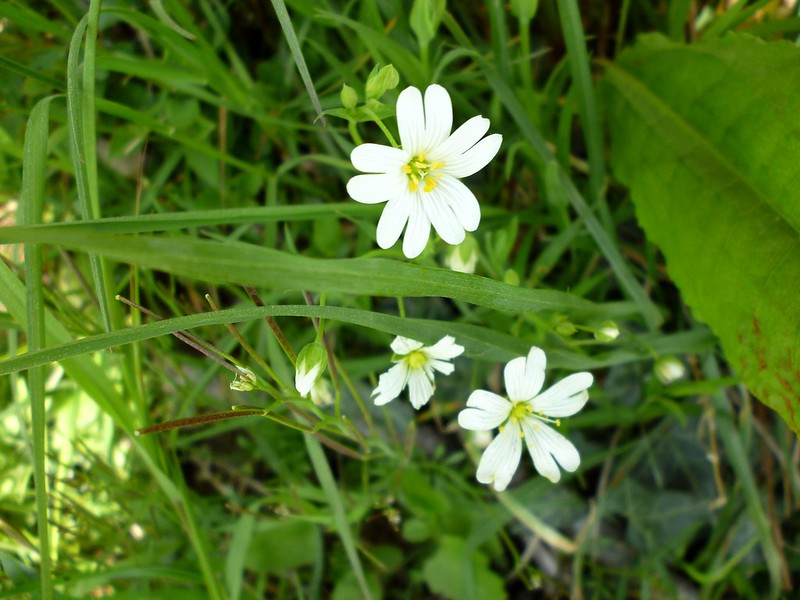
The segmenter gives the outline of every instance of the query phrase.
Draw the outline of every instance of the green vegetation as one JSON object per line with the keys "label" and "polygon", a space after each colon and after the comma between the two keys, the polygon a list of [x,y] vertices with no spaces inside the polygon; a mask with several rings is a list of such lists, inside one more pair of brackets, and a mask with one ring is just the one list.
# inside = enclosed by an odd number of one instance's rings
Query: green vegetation
{"label": "green vegetation", "polygon": [[[0,598],[375,598],[778,598],[800,583],[796,509],[800,503],[799,397],[800,182],[800,56],[798,11],[774,0],[703,3],[686,0],[451,2],[433,0],[224,2],[220,0],[50,1],[0,0],[0,448]],[[402,241],[382,250],[376,228],[385,205],[361,204],[348,197],[353,147],[402,140],[394,110],[401,90],[441,84],[452,98],[454,128],[480,114],[504,140],[495,159],[462,181],[479,199],[482,221],[461,246],[450,246],[433,231],[421,255],[408,259]],[[557,426],[580,452],[580,466],[553,484],[537,472],[526,450],[506,491],[498,492],[475,479],[487,437],[458,427],[458,417],[473,389],[504,393],[503,367],[535,346],[547,353],[547,387],[579,370],[594,375],[587,406]],[[406,389],[391,403],[375,407],[372,392],[392,364],[395,335],[431,345],[449,335],[463,348],[450,375],[438,372],[432,400],[415,412]],[[435,191],[442,166],[416,152],[408,172]],[[307,398],[294,389],[298,354],[303,389],[321,377]],[[406,363],[419,371],[427,357],[415,348]]]}

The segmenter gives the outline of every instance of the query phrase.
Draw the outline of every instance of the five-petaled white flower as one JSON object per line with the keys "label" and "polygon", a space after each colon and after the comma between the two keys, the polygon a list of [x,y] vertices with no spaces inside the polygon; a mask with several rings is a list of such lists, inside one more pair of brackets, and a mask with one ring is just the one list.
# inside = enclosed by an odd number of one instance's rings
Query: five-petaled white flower
{"label": "five-petaled white flower", "polygon": [[499,492],[506,488],[516,470],[520,460],[523,436],[537,471],[555,483],[560,479],[560,467],[573,473],[580,465],[580,456],[572,443],[545,423],[560,425],[559,417],[569,416],[579,411],[588,400],[588,390],[594,379],[588,371],[573,374],[541,393],[547,359],[541,349],[532,347],[527,357],[515,358],[505,366],[504,377],[508,399],[484,390],[473,391],[467,402],[467,408],[460,412],[458,422],[461,427],[472,430],[489,430],[500,426],[500,432],[486,449],[480,461],[477,472],[478,482],[492,484]]}
{"label": "five-petaled white flower", "polygon": [[434,370],[446,375],[453,373],[454,365],[450,361],[463,353],[464,348],[456,343],[453,337],[447,335],[432,346],[427,347],[420,342],[399,336],[390,345],[396,356],[393,360],[397,363],[380,376],[378,385],[372,394],[375,405],[383,405],[398,397],[403,389],[408,385],[410,402],[414,408],[418,410],[429,401],[434,391]]}
{"label": "five-petaled white flower", "polygon": [[499,134],[485,135],[491,123],[481,115],[471,118],[451,134],[453,118],[452,105],[448,92],[438,84],[426,88],[424,99],[418,88],[408,87],[399,94],[396,107],[401,148],[368,143],[357,146],[351,153],[351,160],[356,169],[368,174],[354,176],[347,184],[347,192],[356,201],[369,204],[387,202],[377,226],[377,243],[384,250],[394,245],[406,228],[402,249],[407,258],[419,256],[427,243],[431,224],[443,240],[450,244],[459,244],[465,239],[465,231],[474,231],[480,222],[480,207],[474,195],[459,179],[474,174],[488,164],[498,152],[503,137]]}

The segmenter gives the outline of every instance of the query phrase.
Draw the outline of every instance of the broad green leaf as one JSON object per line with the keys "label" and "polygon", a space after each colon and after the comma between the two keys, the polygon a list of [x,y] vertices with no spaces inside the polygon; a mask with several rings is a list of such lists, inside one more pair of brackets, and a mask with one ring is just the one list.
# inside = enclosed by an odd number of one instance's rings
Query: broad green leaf
{"label": "broad green leaf", "polygon": [[450,600],[482,599],[489,598],[500,600],[507,598],[502,577],[490,570],[488,557],[484,553],[469,547],[464,539],[451,536],[442,536],[438,550],[423,566],[423,578],[432,592]]}
{"label": "broad green leaf", "polygon": [[614,65],[607,65],[605,87],[612,145],[612,165],[617,178],[630,188],[641,226],[665,254],[669,271],[696,317],[708,323],[719,337],[728,360],[754,394],[783,417],[795,432],[800,432],[800,350],[800,312],[796,311],[800,288],[800,196],[798,189],[798,161],[800,157],[800,49],[788,42],[766,43],[746,35],[728,35],[723,39],[687,47],[658,36],[645,36]]}

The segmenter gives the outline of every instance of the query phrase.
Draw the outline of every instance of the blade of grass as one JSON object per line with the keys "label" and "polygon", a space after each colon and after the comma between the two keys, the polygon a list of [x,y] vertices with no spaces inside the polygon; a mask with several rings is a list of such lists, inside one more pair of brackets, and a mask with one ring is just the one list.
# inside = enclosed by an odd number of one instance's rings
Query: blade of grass
{"label": "blade of grass", "polygon": [[[73,165],[81,217],[86,220],[99,218],[99,197],[97,179],[94,115],[94,43],[90,47],[89,38],[96,38],[99,6],[95,0],[90,5],[90,12],[81,20],[72,37],[68,56],[67,77],[67,96],[68,116]],[[96,254],[90,252],[89,257],[95,292],[99,303],[104,324],[108,331],[112,327],[102,261]],[[80,47],[85,33],[86,45],[84,55],[83,78],[79,78],[80,70]],[[90,90],[84,89],[88,82]]]}
{"label": "blade of grass", "polygon": [[574,89],[576,93],[579,112],[588,155],[589,171],[589,203],[596,208],[606,232],[611,239],[615,239],[613,222],[605,200],[604,190],[606,177],[604,148],[601,126],[596,102],[587,49],[578,6],[576,0],[558,0],[558,10],[567,51]]}
{"label": "blade of grass", "polygon": [[211,282],[227,282],[258,287],[380,296],[424,297],[437,296],[456,299],[496,310],[515,313],[546,311],[561,311],[577,317],[586,317],[601,314],[606,318],[616,318],[609,313],[630,314],[627,305],[598,305],[565,292],[550,290],[524,289],[483,277],[396,261],[366,258],[350,259],[316,259],[238,242],[221,243],[197,240],[182,236],[159,238],[147,236],[119,236],[96,233],[79,233],[48,230],[26,230],[22,236],[14,227],[0,230],[0,239],[13,242],[44,242],[101,254],[111,259]]}
{"label": "blade of grass", "polygon": [[[39,544],[41,597],[46,600],[53,598],[52,571],[52,562],[48,513],[48,485],[46,471],[46,437],[45,376],[44,367],[35,367],[28,372],[28,385],[31,415],[36,506]],[[41,223],[45,190],[47,145],[49,126],[49,107],[56,95],[43,99],[36,104],[29,117],[24,139],[21,205],[21,219],[24,224]],[[40,244],[25,244],[25,272],[27,296],[27,337],[29,351],[38,351],[46,346],[46,335],[42,286],[42,253]]]}
{"label": "blade of grass", "polygon": [[322,122],[323,126],[327,126],[327,122],[325,118],[322,114],[322,108],[319,99],[317,95],[295,31],[285,4],[282,0],[270,0],[287,41],[289,48],[307,92],[317,114],[317,118]]}
{"label": "blade of grass", "polygon": [[[486,328],[468,324],[421,319],[404,318],[355,309],[326,306],[283,305],[258,308],[236,308],[172,318],[71,341],[63,327],[49,315],[45,315],[50,345],[41,350],[0,361],[0,376],[18,371],[55,362],[63,362],[66,370],[68,365],[74,365],[74,359],[83,355],[198,327],[228,324],[262,319],[266,316],[283,317],[321,318],[369,328],[389,334],[400,335],[432,344],[445,335],[452,335],[466,348],[468,357],[502,363],[528,352],[530,342]],[[637,340],[637,350],[622,348],[604,355],[586,356],[564,351],[551,351],[548,363],[554,368],[581,369],[597,369],[612,365],[641,360],[652,355],[680,352],[701,352],[714,345],[715,339],[707,329],[665,336],[661,335]],[[100,405],[118,421],[122,412],[106,400]],[[123,422],[126,432],[132,432],[133,415],[127,415]],[[6,282],[3,266],[0,262],[0,283]],[[8,297],[0,293],[0,301],[4,302]],[[77,380],[85,379],[76,374]]]}
{"label": "blade of grass", "polygon": [[326,457],[320,443],[309,434],[303,434],[307,450],[316,474],[326,496],[332,513],[334,525],[344,547],[347,557],[357,581],[363,598],[368,600],[372,598],[358,554],[354,538],[346,517],[343,501],[338,489]]}

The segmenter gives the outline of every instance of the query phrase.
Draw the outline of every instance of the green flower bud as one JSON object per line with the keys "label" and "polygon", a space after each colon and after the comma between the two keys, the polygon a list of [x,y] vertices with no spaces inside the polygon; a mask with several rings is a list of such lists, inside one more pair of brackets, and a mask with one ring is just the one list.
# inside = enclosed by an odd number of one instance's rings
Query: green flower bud
{"label": "green flower bud", "polygon": [[392,64],[380,68],[376,66],[368,77],[366,85],[366,95],[368,100],[374,99],[376,100],[383,96],[387,91],[396,87],[399,83],[399,74]]}
{"label": "green flower bud", "polygon": [[596,340],[603,342],[610,342],[616,339],[619,335],[619,330],[616,323],[612,321],[606,321],[601,323],[598,329],[593,333]]}
{"label": "green flower bud", "polygon": [[316,341],[305,346],[300,352],[296,361],[295,387],[301,396],[306,397],[310,392],[315,382],[321,377],[327,366],[327,352],[323,345]]}
{"label": "green flower bud", "polygon": [[349,109],[355,108],[358,103],[358,95],[355,89],[351,87],[344,83],[342,89],[340,93],[340,99],[343,107]]}
{"label": "green flower bud", "polygon": [[576,326],[571,322],[566,320],[562,320],[555,325],[554,330],[556,334],[562,337],[569,337],[575,334],[577,330]]}
{"label": "green flower bud", "polygon": [[661,384],[668,385],[684,377],[686,373],[686,369],[683,363],[675,355],[661,356],[655,362],[654,371]]}

